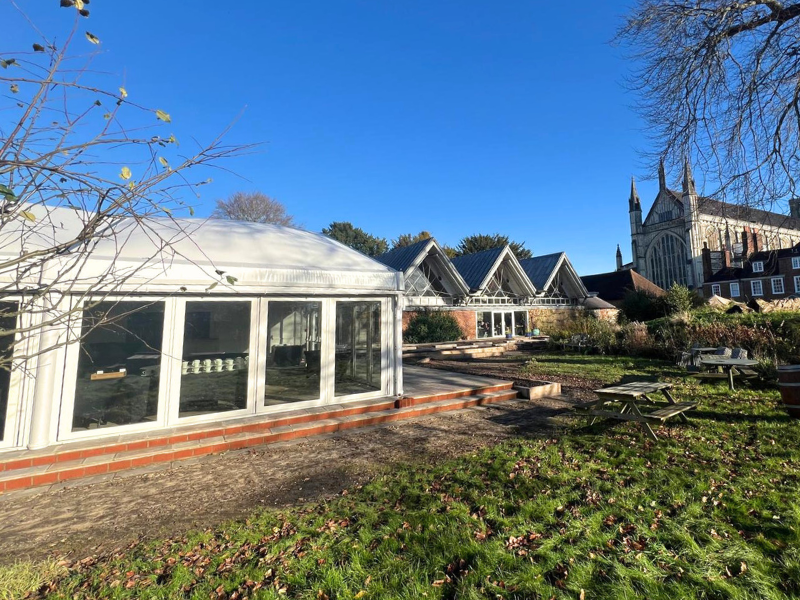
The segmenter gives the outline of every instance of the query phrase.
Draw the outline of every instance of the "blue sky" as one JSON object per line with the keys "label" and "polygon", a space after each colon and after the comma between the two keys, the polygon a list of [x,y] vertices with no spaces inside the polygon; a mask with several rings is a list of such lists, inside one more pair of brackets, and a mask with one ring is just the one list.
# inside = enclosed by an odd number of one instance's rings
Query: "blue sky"
{"label": "blue sky", "polygon": [[[259,152],[224,164],[238,176],[219,171],[198,204],[197,215],[208,215],[215,199],[239,190],[260,190],[284,203],[304,227],[317,231],[334,220],[347,221],[386,238],[426,229],[446,245],[472,233],[501,233],[523,242],[537,254],[565,250],[581,274],[612,270],[617,242],[629,260],[628,196],[630,175],[647,176],[637,151],[650,149],[640,120],[633,109],[636,98],[622,86],[631,65],[609,42],[627,10],[628,2],[579,0],[566,7],[560,2],[394,1],[364,0],[332,1],[242,0],[226,3],[203,0],[141,3],[94,1],[85,27],[102,39],[97,67],[110,73],[111,85],[124,82],[132,100],[170,112],[178,138],[208,141],[239,116],[227,142],[237,144],[263,142]],[[35,22],[47,32],[71,23],[69,12],[53,2],[17,0]],[[0,44],[0,51],[30,47],[32,38],[6,0],[0,0],[0,23],[12,18],[17,24]],[[653,200],[657,185],[652,179],[638,184],[646,209]]]}

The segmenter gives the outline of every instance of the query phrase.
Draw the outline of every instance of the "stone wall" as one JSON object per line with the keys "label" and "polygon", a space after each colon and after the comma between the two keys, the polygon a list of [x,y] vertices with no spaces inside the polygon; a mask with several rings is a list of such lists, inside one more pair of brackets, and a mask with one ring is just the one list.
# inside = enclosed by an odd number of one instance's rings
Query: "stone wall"
{"label": "stone wall", "polygon": [[551,307],[549,308],[537,308],[529,309],[529,324],[532,329],[539,328],[541,335],[549,335],[551,331],[562,329],[570,322],[585,313],[583,307]]}

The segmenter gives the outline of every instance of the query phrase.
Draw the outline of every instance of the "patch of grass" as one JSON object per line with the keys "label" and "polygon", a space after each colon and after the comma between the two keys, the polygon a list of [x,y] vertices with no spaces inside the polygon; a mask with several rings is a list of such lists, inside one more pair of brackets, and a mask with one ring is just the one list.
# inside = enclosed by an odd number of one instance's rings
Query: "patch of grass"
{"label": "patch of grass", "polygon": [[39,563],[19,562],[9,566],[0,566],[0,600],[15,600],[23,597],[27,594],[34,592],[44,585],[67,574],[67,568],[53,560],[47,560]]}
{"label": "patch of grass", "polygon": [[[730,394],[724,386],[677,382],[675,394],[678,401],[691,398],[701,403],[686,425],[677,421],[659,429],[659,444],[648,441],[635,424],[585,426],[585,419],[577,419],[559,439],[520,438],[439,466],[406,465],[332,500],[281,511],[264,510],[245,521],[175,539],[137,546],[113,557],[80,563],[53,585],[48,598],[204,598],[393,599],[566,598],[623,598],[786,599],[800,596],[800,427],[779,408],[777,392],[746,389]],[[560,365],[544,356],[537,360],[537,375],[571,372],[610,383],[627,374],[663,375],[669,365],[655,361],[599,356],[563,357]]]}
{"label": "patch of grass", "polygon": [[673,363],[645,358],[624,356],[552,353],[537,355],[522,368],[521,374],[532,377],[544,377],[551,375],[574,377],[601,382],[605,384],[617,383],[628,377],[665,379],[680,376],[680,372]]}

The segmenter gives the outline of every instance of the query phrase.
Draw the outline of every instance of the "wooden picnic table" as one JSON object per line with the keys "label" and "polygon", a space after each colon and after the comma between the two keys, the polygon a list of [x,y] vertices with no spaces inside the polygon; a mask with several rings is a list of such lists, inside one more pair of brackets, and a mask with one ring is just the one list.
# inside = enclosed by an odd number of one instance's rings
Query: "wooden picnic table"
{"label": "wooden picnic table", "polygon": [[[740,369],[757,365],[758,361],[751,359],[738,359],[713,356],[700,356],[700,362],[701,366],[710,367],[716,367],[722,373],[726,373],[729,383],[729,389],[735,392],[734,381],[734,377],[738,374],[737,367]],[[700,373],[697,377],[703,377],[704,373]]]}
{"label": "wooden picnic table", "polygon": [[697,361],[705,354],[712,354],[718,349],[715,347],[693,347],[690,349],[691,353],[692,364],[696,365]]}
{"label": "wooden picnic table", "polygon": [[[697,402],[687,402],[677,403],[669,392],[674,387],[670,383],[637,381],[594,390],[598,397],[597,400],[578,405],[574,409],[585,413],[589,418],[589,425],[593,425],[598,418],[606,418],[638,422],[650,438],[657,442],[658,440],[650,425],[652,423],[662,423],[668,419],[677,416],[684,422],[688,422],[685,412],[696,407]],[[666,401],[656,402],[647,395],[661,392]],[[647,410],[654,407],[657,410]]]}

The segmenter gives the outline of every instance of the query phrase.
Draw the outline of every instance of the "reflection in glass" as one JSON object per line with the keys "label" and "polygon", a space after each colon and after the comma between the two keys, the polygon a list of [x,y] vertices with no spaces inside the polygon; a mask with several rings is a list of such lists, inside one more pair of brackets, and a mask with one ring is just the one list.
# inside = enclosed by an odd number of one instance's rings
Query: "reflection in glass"
{"label": "reflection in glass", "polygon": [[197,302],[191,301],[186,304],[179,410],[179,417],[185,417],[243,409],[247,407],[251,303],[246,301],[216,302]]}
{"label": "reflection in glass", "polygon": [[155,420],[157,415],[164,311],[164,302],[99,302],[83,311],[81,334],[83,338],[80,344],[72,427],[73,431],[132,424]]}
{"label": "reflection in glass", "polygon": [[[3,441],[4,437],[7,415],[11,373],[10,370],[11,365],[10,361],[13,351],[14,335],[5,335],[0,337],[0,357],[2,357],[2,364],[0,367],[0,441]],[[16,329],[18,304],[10,302],[0,302],[0,328],[4,331],[12,331]]]}
{"label": "reflection in glass", "polygon": [[334,391],[336,396],[364,393],[381,389],[381,321],[380,302],[336,302],[336,341],[335,382]]}
{"label": "reflection in glass", "polygon": [[523,311],[514,311],[514,334],[517,336],[524,336],[526,332],[527,328],[527,312]]}
{"label": "reflection in glass", "polygon": [[510,312],[506,312],[501,315],[504,321],[504,334],[509,335],[513,334],[513,314]]}
{"label": "reflection in glass", "polygon": [[492,312],[477,312],[477,334],[478,338],[486,338],[491,337],[492,333],[491,329],[492,317]]}
{"label": "reflection in glass", "polygon": [[268,332],[265,401],[266,406],[290,402],[316,400],[320,398],[321,302],[304,302],[270,301],[268,305]]}
{"label": "reflection in glass", "polygon": [[496,337],[502,337],[504,334],[502,313],[493,313],[494,324],[493,329],[493,335]]}

